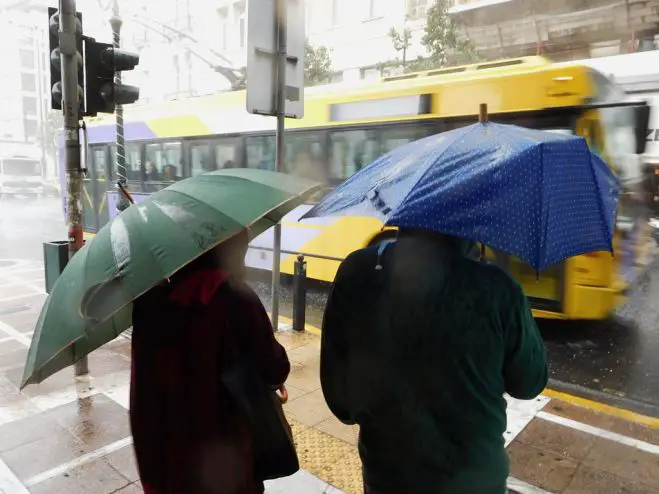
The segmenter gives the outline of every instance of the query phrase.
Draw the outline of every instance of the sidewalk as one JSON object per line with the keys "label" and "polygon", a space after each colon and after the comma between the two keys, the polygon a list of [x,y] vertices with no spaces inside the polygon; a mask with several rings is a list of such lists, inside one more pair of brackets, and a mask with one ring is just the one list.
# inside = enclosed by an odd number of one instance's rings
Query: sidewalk
{"label": "sidewalk", "polygon": [[[39,493],[44,494],[128,494],[141,492],[135,468],[127,413],[130,358],[130,341],[121,337],[93,353],[89,360],[91,377],[74,380],[71,369],[64,370],[40,385],[30,387],[20,394],[17,388],[36,317],[45,297],[41,293],[43,267],[26,264],[7,266],[0,265],[0,492],[7,494]],[[570,494],[659,494],[659,420],[549,391],[543,396],[528,402],[509,400],[508,427],[505,437],[511,460],[510,489],[519,494],[565,493]],[[270,494],[362,494],[360,463],[356,448],[357,428],[343,425],[331,415],[323,399],[319,379],[319,340],[316,329],[310,326],[305,334],[286,331],[287,325],[283,324],[277,338],[287,347],[292,364],[292,372],[287,384],[291,401],[284,407],[292,425],[303,471],[290,478],[267,483]],[[20,288],[6,286],[14,280],[22,280]]]}
{"label": "sidewalk", "polygon": [[[508,400],[508,429],[505,434],[506,446],[511,459],[510,490],[521,494],[565,493],[570,494],[603,494],[608,493],[659,494],[659,419],[646,418],[633,413],[547,390],[545,395],[531,401]],[[288,332],[279,334],[279,340],[285,345],[294,364],[287,386],[291,399],[285,407],[288,416],[296,426],[294,430],[301,448],[301,460],[304,468],[348,493],[362,493],[362,488],[359,458],[356,450],[357,428],[345,426],[332,416],[323,399],[318,376],[320,339],[310,333],[299,334]]]}

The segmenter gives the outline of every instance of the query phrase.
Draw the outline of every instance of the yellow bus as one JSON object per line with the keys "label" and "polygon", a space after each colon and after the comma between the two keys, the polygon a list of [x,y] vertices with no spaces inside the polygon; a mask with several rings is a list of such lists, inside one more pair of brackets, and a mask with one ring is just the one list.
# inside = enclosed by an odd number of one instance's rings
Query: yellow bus
{"label": "yellow bus", "polygon": [[[558,66],[541,57],[527,57],[390,77],[374,83],[343,84],[306,89],[304,119],[287,121],[285,171],[323,181],[328,190],[388,151],[413,140],[476,122],[479,104],[486,102],[492,121],[581,135],[617,170],[626,187],[620,213],[621,227],[616,234],[617,256],[599,252],[577,257],[541,273],[539,277],[528,265],[500,254],[491,259],[504,260],[510,273],[523,285],[537,317],[596,319],[608,316],[638,272],[637,266],[649,239],[643,203],[634,193],[640,182],[638,154],[644,146],[648,115],[647,105],[624,103],[624,94],[604,76],[585,66]],[[137,202],[174,181],[207,171],[230,167],[274,169],[275,156],[274,119],[246,113],[244,92],[237,91],[144,107],[127,108],[125,118],[127,184]],[[354,217],[322,218],[298,222],[299,217],[311,207],[310,203],[294,210],[282,222],[282,273],[292,274],[296,253],[305,254],[309,277],[331,283],[341,258],[359,248],[391,239],[395,232],[382,230],[382,224],[374,218]],[[110,186],[117,178],[114,118],[110,116],[87,120],[89,144],[84,206],[86,232],[92,234],[116,214],[117,192]],[[267,232],[252,241],[246,261],[251,268],[270,269],[272,264],[272,232]]]}

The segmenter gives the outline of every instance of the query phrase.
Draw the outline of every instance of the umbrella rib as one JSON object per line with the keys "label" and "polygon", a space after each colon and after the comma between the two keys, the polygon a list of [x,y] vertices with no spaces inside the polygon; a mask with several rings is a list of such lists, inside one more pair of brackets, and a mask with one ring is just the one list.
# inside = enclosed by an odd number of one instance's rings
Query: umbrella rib
{"label": "umbrella rib", "polygon": [[[207,206],[218,214],[230,219],[237,224],[241,225],[243,224],[231,216],[212,205],[206,202],[202,203]],[[174,189],[174,190],[169,191],[175,193],[197,202],[201,202],[198,199],[186,192]],[[280,190],[270,186],[263,184],[259,182],[255,182],[243,179],[242,180],[256,184],[266,188]],[[293,194],[292,197],[296,197]],[[285,191],[281,191],[285,193]]]}
{"label": "umbrella rib", "polygon": [[[432,168],[429,165],[426,169],[412,185],[401,201],[398,201],[398,205],[403,204],[407,200],[414,190],[419,183],[425,178]],[[462,136],[456,136],[454,140],[443,150],[435,160],[435,163],[439,159],[455,144],[456,140],[460,137],[464,138],[471,134],[478,126],[473,126]],[[393,215],[397,208],[389,214]]]}
{"label": "umbrella rib", "polygon": [[[246,228],[251,226],[261,219],[268,219],[275,226],[278,222],[269,217],[272,212],[294,199],[312,193],[322,185],[319,184],[312,186],[300,193],[291,195],[288,199],[282,201],[267,211],[258,219],[244,225]],[[236,235],[238,231],[215,242],[197,256],[189,260],[191,262],[218,245]],[[106,317],[98,321],[99,325],[109,320],[126,307],[128,302]],[[212,209],[230,219],[240,225],[238,221],[214,207],[206,203],[204,203]],[[165,278],[171,277],[177,272],[185,266],[180,266],[182,267],[169,273],[161,271],[161,275]],[[185,192],[175,192],[191,199],[196,199]],[[244,179],[243,180],[262,185],[269,188],[277,188]],[[132,300],[135,300],[148,291],[147,289],[138,295]],[[287,193],[285,190],[281,192]]]}
{"label": "umbrella rib", "polygon": [[[536,260],[536,275],[538,272],[541,261],[545,260],[546,254],[546,244],[548,235],[549,215],[549,205],[547,205],[547,212],[543,214],[543,206],[545,203],[545,196],[544,179],[545,175],[544,158],[544,143],[540,143],[540,155],[541,171],[539,181],[540,194],[541,198],[540,205],[540,227],[542,230],[543,240],[539,250],[540,251]],[[539,234],[538,238],[540,238]]]}

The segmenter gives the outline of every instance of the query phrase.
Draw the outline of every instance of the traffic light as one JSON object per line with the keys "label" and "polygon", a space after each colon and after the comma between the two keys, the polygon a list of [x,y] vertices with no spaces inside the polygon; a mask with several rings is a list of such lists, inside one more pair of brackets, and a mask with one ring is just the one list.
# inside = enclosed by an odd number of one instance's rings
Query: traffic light
{"label": "traffic light", "polygon": [[116,72],[133,70],[139,64],[139,55],[128,51],[117,49],[110,44],[98,42],[88,37],[85,44],[86,96],[87,98],[85,116],[94,116],[98,113],[114,113],[116,105],[132,104],[139,99],[139,88],[135,86],[116,84],[114,80]]}
{"label": "traffic light", "polygon": [[[50,72],[51,94],[51,109],[62,110],[62,100],[63,96],[61,66],[61,56],[59,34],[59,14],[56,8],[48,7],[49,25]],[[75,39],[76,51],[76,57],[78,64],[78,94],[79,108],[82,113],[85,101],[84,86],[83,46],[82,17],[82,13],[76,12],[76,35]]]}

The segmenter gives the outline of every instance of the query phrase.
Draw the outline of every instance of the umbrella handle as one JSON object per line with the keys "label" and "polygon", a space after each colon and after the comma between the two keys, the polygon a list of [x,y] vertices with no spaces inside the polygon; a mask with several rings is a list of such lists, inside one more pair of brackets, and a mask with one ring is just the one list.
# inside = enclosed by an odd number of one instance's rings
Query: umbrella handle
{"label": "umbrella handle", "polygon": [[124,196],[130,203],[131,204],[135,204],[135,202],[131,194],[121,182],[117,182],[117,186],[120,191]]}

